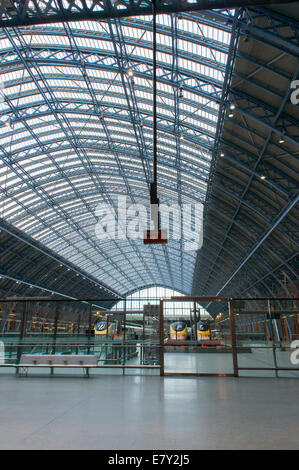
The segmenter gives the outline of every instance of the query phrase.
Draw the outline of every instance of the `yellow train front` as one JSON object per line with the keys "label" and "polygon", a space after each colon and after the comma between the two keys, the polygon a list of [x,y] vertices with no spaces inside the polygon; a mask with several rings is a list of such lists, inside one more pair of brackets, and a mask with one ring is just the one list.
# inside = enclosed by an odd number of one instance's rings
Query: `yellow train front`
{"label": "yellow train front", "polygon": [[103,321],[99,321],[95,323],[94,328],[94,332],[96,336],[105,337],[114,335],[116,331],[116,324],[111,322]]}
{"label": "yellow train front", "polygon": [[181,321],[177,321],[170,324],[170,339],[173,340],[179,340],[177,341],[186,340],[187,338],[187,325],[185,322]]}
{"label": "yellow train front", "polygon": [[211,335],[210,322],[208,321],[199,320],[197,324],[197,340],[200,342],[204,340],[209,340],[211,339]]}

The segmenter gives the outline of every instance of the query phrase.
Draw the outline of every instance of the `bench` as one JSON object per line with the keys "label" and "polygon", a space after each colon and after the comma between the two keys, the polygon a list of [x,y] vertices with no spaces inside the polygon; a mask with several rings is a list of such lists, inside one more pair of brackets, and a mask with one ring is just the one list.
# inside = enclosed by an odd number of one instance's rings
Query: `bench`
{"label": "bench", "polygon": [[54,368],[72,367],[73,368],[83,368],[85,371],[85,375],[89,378],[89,367],[96,367],[98,361],[96,355],[59,355],[55,354],[41,355],[34,355],[22,354],[16,371],[19,375],[20,368],[27,376],[29,367],[49,367],[51,371],[52,376],[54,372]]}

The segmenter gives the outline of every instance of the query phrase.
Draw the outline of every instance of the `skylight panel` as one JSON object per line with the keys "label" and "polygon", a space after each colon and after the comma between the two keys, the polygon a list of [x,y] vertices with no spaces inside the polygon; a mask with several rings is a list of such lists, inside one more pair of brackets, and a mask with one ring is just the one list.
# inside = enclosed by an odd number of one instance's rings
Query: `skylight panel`
{"label": "skylight panel", "polygon": [[[83,76],[81,63],[73,64],[74,58],[70,43],[62,24],[46,25],[41,28],[26,28],[23,35],[29,49],[33,45],[36,61],[31,70],[45,94],[41,94],[22,64],[0,76],[7,82],[6,92],[14,106],[22,110],[19,119],[26,115],[26,123],[38,138],[33,137],[20,120],[12,129],[0,126],[0,143],[19,161],[13,172],[0,165],[1,180],[17,200],[0,202],[0,209],[4,208],[3,216],[59,253],[119,289],[124,291],[130,287],[130,282],[151,282],[160,276],[159,270],[152,260],[151,250],[143,249],[144,258],[139,259],[131,242],[118,243],[108,239],[102,246],[109,262],[93,248],[81,231],[94,237],[95,210],[99,202],[117,201],[118,195],[128,193],[128,185],[135,201],[149,203],[145,185],[144,160],[151,166],[152,152],[152,19],[146,16],[133,19],[119,20],[125,40],[125,52],[134,71],[132,87],[128,87],[128,77],[124,76],[127,90],[123,89],[122,75],[118,70],[107,22],[92,21],[69,23],[76,45],[83,53],[87,77]],[[218,104],[215,100],[220,99],[230,34],[219,27],[214,28],[200,22],[200,14],[195,20],[185,18],[183,13],[178,20],[179,37],[177,44],[179,53],[177,82],[172,85],[173,63],[172,24],[170,15],[158,15],[158,146],[161,199],[166,203],[178,200],[176,159],[177,155],[177,139],[174,134],[175,119],[182,134],[179,143],[180,152],[182,201],[202,200],[205,194],[211,156],[201,143],[212,145],[218,116]],[[171,257],[171,272],[175,282],[180,282],[179,252],[170,245],[166,248]],[[184,254],[185,260],[184,286],[188,289],[195,257]],[[171,282],[163,250],[158,247],[156,256],[165,280]],[[1,103],[0,111],[6,121],[14,114],[6,103]],[[175,118],[174,93],[178,86],[182,86],[183,96],[179,101]],[[127,279],[121,271],[117,272],[111,260],[128,266]],[[0,50],[12,49],[10,40],[1,38]],[[16,62],[19,58],[13,51],[3,60]],[[130,119],[134,114],[136,134]],[[99,110],[95,109],[94,98],[100,104]],[[63,237],[67,237],[72,246],[68,246]],[[104,123],[98,119],[103,111]],[[145,262],[153,275],[147,273]],[[52,197],[47,206],[46,197]],[[45,97],[50,100],[51,106],[45,101]],[[143,23],[150,29],[143,29]]]}

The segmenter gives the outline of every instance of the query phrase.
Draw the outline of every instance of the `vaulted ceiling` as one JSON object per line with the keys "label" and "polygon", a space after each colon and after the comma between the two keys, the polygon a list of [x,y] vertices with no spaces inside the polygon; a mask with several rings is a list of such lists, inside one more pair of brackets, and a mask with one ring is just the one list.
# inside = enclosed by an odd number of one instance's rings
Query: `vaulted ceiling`
{"label": "vaulted ceiling", "polygon": [[[43,249],[64,266],[75,271],[102,292],[121,296],[144,286],[159,285],[198,295],[276,296],[280,291],[289,297],[297,288],[296,260],[298,237],[296,205],[298,200],[298,105],[291,102],[291,82],[298,79],[299,28],[296,19],[296,5],[283,9],[279,6],[270,9],[259,7],[165,14],[157,16],[157,87],[158,193],[161,203],[171,205],[204,204],[203,247],[186,251],[185,243],[193,229],[186,228],[181,239],[170,239],[167,245],[144,246],[142,238],[116,238],[112,223],[121,197],[126,197],[128,205],[136,204],[149,205],[149,186],[152,179],[153,87],[152,16],[142,16],[40,24],[4,26],[0,33],[2,100],[0,105],[0,212],[3,227]],[[101,214],[100,203],[108,204],[112,211],[105,238],[100,240],[95,230]],[[60,289],[69,295],[77,296],[75,285],[68,290],[41,277],[35,280],[36,288]],[[2,258],[2,274],[21,280],[12,270],[8,272],[6,261]],[[50,272],[54,278],[56,268],[52,265]]]}

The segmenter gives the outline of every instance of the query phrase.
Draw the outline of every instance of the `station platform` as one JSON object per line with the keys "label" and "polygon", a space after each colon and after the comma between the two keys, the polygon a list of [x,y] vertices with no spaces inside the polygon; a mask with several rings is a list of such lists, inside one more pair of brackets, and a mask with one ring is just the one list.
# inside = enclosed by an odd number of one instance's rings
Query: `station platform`
{"label": "station platform", "polygon": [[97,378],[84,379],[80,377],[34,377],[18,378],[11,374],[2,374],[0,382],[0,449],[107,449],[111,450],[170,449],[299,449],[297,432],[299,417],[299,408],[295,406],[299,391],[299,383],[297,379],[206,377],[192,378],[105,375]]}

